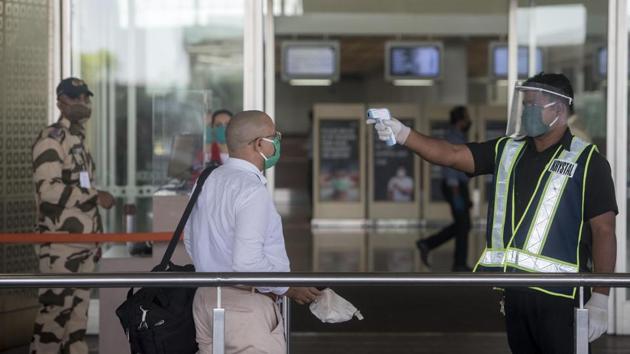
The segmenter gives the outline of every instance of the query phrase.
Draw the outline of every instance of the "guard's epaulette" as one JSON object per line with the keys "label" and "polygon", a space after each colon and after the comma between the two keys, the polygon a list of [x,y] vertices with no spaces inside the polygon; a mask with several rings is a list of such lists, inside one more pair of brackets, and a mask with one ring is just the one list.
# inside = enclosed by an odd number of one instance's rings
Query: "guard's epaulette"
{"label": "guard's epaulette", "polygon": [[52,125],[48,127],[48,132],[47,136],[54,139],[58,140],[64,136],[64,128],[56,124]]}

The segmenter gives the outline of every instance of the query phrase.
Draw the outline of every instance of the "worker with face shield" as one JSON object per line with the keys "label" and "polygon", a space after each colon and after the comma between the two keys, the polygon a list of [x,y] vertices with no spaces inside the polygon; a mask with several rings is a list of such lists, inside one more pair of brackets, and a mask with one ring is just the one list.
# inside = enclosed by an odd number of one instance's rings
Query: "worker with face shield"
{"label": "worker with face shield", "polygon": [[[573,103],[573,98],[562,93],[562,91],[542,83],[530,82],[515,87],[510,116],[508,122],[507,135],[514,138],[519,139],[526,137],[538,138],[546,134],[557,125],[566,127],[570,108]],[[565,121],[559,122],[560,118]]]}
{"label": "worker with face shield", "polygon": [[[455,144],[423,135],[393,119],[375,125],[380,140],[385,140],[393,133],[398,143],[404,145],[429,162],[462,171],[472,176],[493,174],[493,188],[488,206],[486,233],[486,247],[475,267],[475,271],[518,273],[577,273],[586,272],[607,273],[614,272],[616,260],[615,216],[618,212],[610,166],[594,145],[572,135],[567,123],[573,109],[574,94],[569,80],[565,75],[540,73],[515,87],[506,136],[481,143]],[[528,288],[503,288],[503,303],[509,345],[513,353],[574,353],[574,310],[579,300],[576,288],[540,286]],[[589,315],[589,342],[597,339],[607,330],[608,288],[594,287],[587,292]]]}

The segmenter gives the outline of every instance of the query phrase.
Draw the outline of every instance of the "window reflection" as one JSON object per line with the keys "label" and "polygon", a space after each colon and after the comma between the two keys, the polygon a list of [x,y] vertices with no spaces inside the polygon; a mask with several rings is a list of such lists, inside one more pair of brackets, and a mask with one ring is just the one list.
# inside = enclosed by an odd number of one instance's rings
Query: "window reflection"
{"label": "window reflection", "polygon": [[[93,105],[93,116],[88,127],[88,141],[96,161],[99,186],[112,192],[120,199],[138,204],[137,231],[149,231],[151,222],[149,215],[151,203],[139,203],[137,198],[149,198],[155,189],[156,171],[154,153],[156,144],[154,133],[161,130],[154,126],[156,97],[180,97],[200,92],[211,92],[202,107],[209,110],[224,108],[237,112],[242,106],[243,21],[244,0],[119,0],[114,2],[97,0],[73,0],[72,5],[72,73],[86,80],[95,94]],[[168,112],[171,117],[189,117],[198,113],[199,105],[188,105],[185,100],[176,100],[178,104],[166,109],[162,107],[158,113]],[[191,119],[173,120],[173,131],[203,134],[202,126],[190,126]],[[121,210],[115,209],[106,217],[108,232],[121,230]]]}
{"label": "window reflection", "polygon": [[[542,70],[546,72],[557,72],[565,74],[570,80],[573,86],[575,101],[575,111],[568,121],[573,134],[596,144],[602,153],[606,153],[606,77],[600,73],[602,47],[607,46],[607,20],[608,2],[599,2],[579,1],[565,5],[557,5],[554,1],[520,1],[520,6],[517,12],[518,34],[518,44],[542,50]],[[529,77],[536,74],[537,57],[534,61],[529,63]]]}

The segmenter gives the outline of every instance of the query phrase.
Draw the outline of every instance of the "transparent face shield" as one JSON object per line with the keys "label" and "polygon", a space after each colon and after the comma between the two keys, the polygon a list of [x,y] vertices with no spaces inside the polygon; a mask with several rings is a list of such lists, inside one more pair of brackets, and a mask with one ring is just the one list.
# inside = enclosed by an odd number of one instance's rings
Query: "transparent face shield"
{"label": "transparent face shield", "polygon": [[572,98],[552,90],[553,88],[540,87],[546,85],[534,86],[529,86],[516,85],[514,91],[512,102],[511,111],[508,120],[506,135],[513,138],[520,139],[528,136],[533,137],[543,136],[557,124],[560,118],[560,114],[563,104],[570,105],[572,102]]}

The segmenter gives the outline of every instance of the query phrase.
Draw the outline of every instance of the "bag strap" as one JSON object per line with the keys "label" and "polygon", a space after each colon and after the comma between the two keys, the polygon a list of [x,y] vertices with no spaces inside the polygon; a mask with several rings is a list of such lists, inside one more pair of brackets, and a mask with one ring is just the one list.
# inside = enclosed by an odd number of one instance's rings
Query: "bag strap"
{"label": "bag strap", "polygon": [[155,267],[153,271],[163,271],[167,270],[171,258],[181,237],[181,234],[184,228],[203,187],[204,182],[213,170],[218,166],[214,164],[211,164],[203,170],[197,180],[196,185],[183,214],[180,219],[167,248],[159,265]]}

